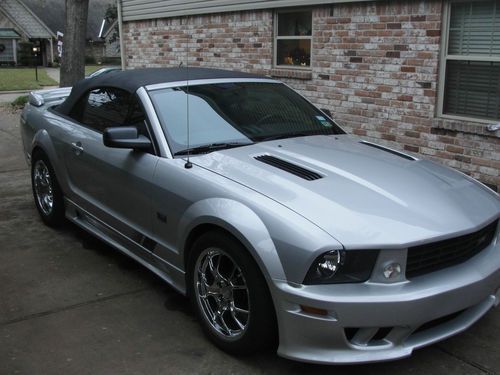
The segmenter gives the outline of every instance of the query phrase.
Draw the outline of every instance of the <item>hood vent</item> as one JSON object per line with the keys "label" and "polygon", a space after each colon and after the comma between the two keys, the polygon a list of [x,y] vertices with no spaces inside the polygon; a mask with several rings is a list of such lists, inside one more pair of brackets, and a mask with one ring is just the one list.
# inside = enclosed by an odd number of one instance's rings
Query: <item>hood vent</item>
{"label": "hood vent", "polygon": [[320,179],[324,176],[317,173],[276,157],[268,155],[260,155],[253,158],[259,161],[275,167],[295,175],[306,180],[310,181]]}
{"label": "hood vent", "polygon": [[417,159],[407,154],[394,150],[372,143],[364,141],[359,142],[364,145],[368,146],[387,152],[405,159],[414,161],[417,160]]}

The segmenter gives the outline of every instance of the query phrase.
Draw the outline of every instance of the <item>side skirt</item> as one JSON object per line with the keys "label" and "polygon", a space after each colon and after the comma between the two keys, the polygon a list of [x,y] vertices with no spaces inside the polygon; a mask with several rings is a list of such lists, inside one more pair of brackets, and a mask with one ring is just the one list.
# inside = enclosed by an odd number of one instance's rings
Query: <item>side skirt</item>
{"label": "side skirt", "polygon": [[154,273],[169,284],[180,293],[186,296],[185,272],[176,267],[154,254],[154,246],[152,247],[150,243],[150,239],[144,236],[140,236],[139,242],[133,240],[88,212],[75,203],[71,200],[65,197],[66,218],[78,226],[136,261]]}

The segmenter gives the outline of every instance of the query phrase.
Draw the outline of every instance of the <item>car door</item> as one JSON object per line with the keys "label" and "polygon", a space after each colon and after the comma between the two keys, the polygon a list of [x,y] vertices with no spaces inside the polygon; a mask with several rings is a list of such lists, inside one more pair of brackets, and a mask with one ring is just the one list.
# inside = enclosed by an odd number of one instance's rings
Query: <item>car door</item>
{"label": "car door", "polygon": [[[70,115],[75,123],[75,130],[70,132],[66,141],[65,159],[72,197],[77,204],[100,221],[111,227],[119,235],[142,245],[151,235],[151,182],[158,159],[153,147],[149,152],[105,147],[101,136],[106,127],[133,125],[138,127],[139,133],[151,138],[144,115],[136,96],[115,88],[100,88],[89,91],[79,102]],[[136,251],[142,255],[141,251]],[[93,223],[97,226],[98,222]]]}

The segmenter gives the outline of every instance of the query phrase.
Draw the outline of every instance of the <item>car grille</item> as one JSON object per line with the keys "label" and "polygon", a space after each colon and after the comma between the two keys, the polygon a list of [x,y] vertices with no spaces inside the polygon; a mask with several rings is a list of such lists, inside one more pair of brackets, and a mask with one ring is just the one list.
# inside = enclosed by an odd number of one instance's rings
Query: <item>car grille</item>
{"label": "car grille", "polygon": [[406,272],[407,280],[412,278],[462,263],[476,255],[488,246],[494,238],[498,222],[497,220],[476,232],[446,240],[408,248],[408,252]]}

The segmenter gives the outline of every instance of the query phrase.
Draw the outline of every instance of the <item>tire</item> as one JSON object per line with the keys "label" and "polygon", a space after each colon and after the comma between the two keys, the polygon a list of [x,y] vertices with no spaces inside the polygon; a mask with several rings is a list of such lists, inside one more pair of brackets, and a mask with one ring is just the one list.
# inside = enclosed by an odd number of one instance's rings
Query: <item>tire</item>
{"label": "tire", "polygon": [[268,349],[275,349],[277,342],[277,327],[275,313],[271,297],[266,282],[257,265],[246,249],[235,239],[226,233],[214,231],[203,234],[195,241],[191,249],[189,261],[187,278],[189,295],[192,305],[200,319],[205,333],[214,344],[223,350],[235,355],[249,354]]}
{"label": "tire", "polygon": [[33,155],[31,166],[31,177],[33,196],[38,213],[45,224],[52,227],[58,227],[64,222],[65,216],[64,201],[62,192],[59,185],[53,168],[47,156],[42,151],[36,151]]}

